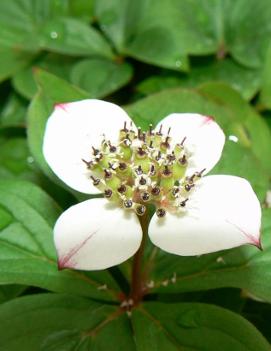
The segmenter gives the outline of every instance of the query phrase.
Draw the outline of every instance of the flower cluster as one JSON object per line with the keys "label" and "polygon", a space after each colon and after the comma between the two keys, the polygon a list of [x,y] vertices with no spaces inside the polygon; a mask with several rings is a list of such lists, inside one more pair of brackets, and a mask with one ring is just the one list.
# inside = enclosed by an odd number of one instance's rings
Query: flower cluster
{"label": "flower cluster", "polygon": [[179,143],[172,145],[170,134],[171,127],[164,136],[162,129],[162,124],[157,132],[154,131],[151,124],[147,132],[142,132],[139,127],[136,132],[131,125],[128,129],[126,121],[123,127],[119,132],[118,142],[114,144],[109,140],[104,138],[99,148],[92,147],[91,156],[89,160],[82,160],[91,173],[90,177],[95,187],[104,193],[105,198],[128,210],[133,210],[139,216],[143,216],[149,203],[156,206],[156,215],[161,218],[165,216],[167,210],[174,214],[183,211],[189,198],[189,193],[193,191],[197,180],[201,178],[204,169],[189,176],[185,176],[191,154],[185,145],[186,137]]}
{"label": "flower cluster", "polygon": [[137,128],[123,109],[111,103],[93,99],[57,105],[48,120],[46,127],[43,146],[45,159],[57,176],[73,189],[88,194],[104,193],[104,198],[93,198],[71,207],[60,216],[54,228],[54,237],[59,259],[59,268],[94,269],[103,269],[121,263],[133,255],[139,248],[142,238],[142,230],[139,219],[146,214],[150,205],[155,206],[156,215],[151,218],[148,233],[152,242],[165,251],[180,255],[198,255],[247,244],[260,246],[260,233],[261,211],[259,202],[249,183],[244,178],[222,175],[204,176],[220,159],[225,140],[224,132],[211,117],[192,113],[175,113],[164,118],[154,129],[151,124],[146,132]]}

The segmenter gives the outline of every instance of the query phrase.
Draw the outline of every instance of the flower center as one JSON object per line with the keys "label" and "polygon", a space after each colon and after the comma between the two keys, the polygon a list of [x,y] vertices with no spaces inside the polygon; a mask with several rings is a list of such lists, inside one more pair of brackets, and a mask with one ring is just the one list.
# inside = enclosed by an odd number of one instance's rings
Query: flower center
{"label": "flower center", "polygon": [[170,135],[170,127],[166,134],[164,134],[161,126],[158,132],[154,132],[151,124],[147,132],[142,132],[140,128],[136,131],[131,128],[127,128],[126,122],[119,133],[118,143],[115,145],[109,140],[104,139],[101,144],[99,149],[92,147],[92,157],[90,161],[82,160],[86,165],[87,169],[91,171],[91,177],[94,186],[104,193],[105,198],[116,203],[125,209],[134,211],[138,216],[142,216],[146,211],[147,205],[151,204],[155,206],[156,210],[156,214],[160,219],[165,216],[167,211],[174,213],[183,212],[189,199],[189,195],[194,188],[197,180],[201,177],[204,170],[195,173],[189,177],[185,176],[191,154],[185,145],[186,137],[177,144],[173,145]]}

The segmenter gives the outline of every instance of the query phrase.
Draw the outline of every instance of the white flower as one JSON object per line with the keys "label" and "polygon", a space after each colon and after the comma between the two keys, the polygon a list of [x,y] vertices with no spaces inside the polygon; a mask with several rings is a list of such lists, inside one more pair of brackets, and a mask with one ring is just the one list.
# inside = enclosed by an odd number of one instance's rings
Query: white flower
{"label": "white flower", "polygon": [[78,191],[89,194],[105,193],[105,197],[88,200],[71,207],[60,216],[54,228],[54,239],[58,254],[60,268],[71,268],[89,270],[104,269],[118,264],[130,258],[139,248],[142,240],[142,232],[139,216],[144,216],[149,203],[156,205],[156,213],[149,222],[149,237],[154,244],[168,252],[185,256],[198,255],[235,247],[245,244],[260,246],[260,233],[261,211],[259,202],[249,183],[245,179],[233,176],[219,175],[204,176],[220,159],[225,139],[223,132],[211,117],[188,113],[182,114],[175,113],[164,118],[154,130],[151,125],[146,134],[136,128],[126,112],[114,104],[97,100],[85,100],[57,105],[48,120],[45,132],[43,150],[45,158],[56,175],[69,186]]}

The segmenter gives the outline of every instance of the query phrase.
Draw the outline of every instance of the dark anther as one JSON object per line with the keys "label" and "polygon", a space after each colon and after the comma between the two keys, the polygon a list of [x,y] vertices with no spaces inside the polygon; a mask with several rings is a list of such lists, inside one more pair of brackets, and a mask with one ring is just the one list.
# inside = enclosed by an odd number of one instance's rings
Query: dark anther
{"label": "dark anther", "polygon": [[160,218],[161,218],[165,217],[166,213],[166,211],[162,208],[158,208],[156,211],[156,215]]}
{"label": "dark anther", "polygon": [[104,196],[107,198],[111,198],[113,193],[111,189],[106,189],[104,192]]}
{"label": "dark anther", "polygon": [[194,188],[194,184],[186,184],[185,186],[185,190],[188,191],[190,191],[193,186]]}
{"label": "dark anther", "polygon": [[156,173],[155,166],[153,165],[151,165],[150,172],[150,176],[154,176]]}
{"label": "dark anther", "polygon": [[99,150],[92,146],[92,148],[94,156],[97,156],[99,152]]}
{"label": "dark anther", "polygon": [[153,135],[153,128],[152,124],[149,124],[149,135]]}
{"label": "dark anther", "polygon": [[157,135],[162,136],[163,135],[162,132],[162,125],[160,125],[159,131],[156,133]]}
{"label": "dark anther", "polygon": [[166,164],[165,167],[163,171],[163,175],[167,177],[171,175],[172,173],[168,166]]}
{"label": "dark anther", "polygon": [[126,136],[126,140],[125,138],[123,142],[125,146],[129,147],[131,145],[131,141],[128,136],[127,138]]}
{"label": "dark anther", "polygon": [[142,175],[143,174],[143,170],[140,164],[137,169],[135,171],[137,175]]}
{"label": "dark anther", "polygon": [[137,155],[141,157],[145,156],[146,154],[146,152],[142,149],[144,148],[139,147],[137,151]]}
{"label": "dark anther", "polygon": [[157,186],[156,186],[152,188],[151,193],[153,196],[158,196],[160,193],[160,188]]}
{"label": "dark anther", "polygon": [[188,180],[189,184],[193,184],[195,176],[196,176],[196,173],[194,174],[190,177],[187,177],[187,182]]}
{"label": "dark anther", "polygon": [[196,176],[200,178],[205,170],[207,169],[206,168],[202,169],[200,172],[196,172],[195,175]]}
{"label": "dark anther", "polygon": [[147,181],[146,180],[144,177],[141,177],[139,181],[139,184],[142,185],[146,185]]}
{"label": "dark anther", "polygon": [[187,137],[185,136],[181,142],[180,144],[182,147],[185,141],[186,141]]}
{"label": "dark anther", "polygon": [[145,202],[147,202],[150,198],[150,194],[147,192],[145,192],[141,194],[141,199]]}
{"label": "dark anther", "polygon": [[133,201],[130,199],[128,199],[124,201],[123,204],[125,208],[131,208],[133,205]]}
{"label": "dark anther", "polygon": [[105,179],[108,179],[112,177],[112,172],[108,171],[110,170],[104,169]]}
{"label": "dark anther", "polygon": [[179,188],[178,187],[174,187],[172,190],[172,195],[174,196],[178,194],[179,192]]}
{"label": "dark anther", "polygon": [[173,150],[172,153],[167,155],[167,159],[169,162],[173,162],[176,158]]}
{"label": "dark anther", "polygon": [[149,146],[149,148],[153,148],[153,140],[151,140]]}
{"label": "dark anther", "polygon": [[127,189],[125,185],[123,183],[117,190],[120,194],[124,194],[125,193]]}
{"label": "dark anther", "polygon": [[109,150],[111,153],[115,153],[117,150],[116,146],[113,146],[109,141],[109,148],[110,146]]}
{"label": "dark anther", "polygon": [[136,207],[136,211],[137,215],[141,216],[145,214],[144,213],[146,212],[146,207],[143,205],[139,205]]}
{"label": "dark anther", "polygon": [[170,134],[171,128],[170,126],[167,133],[168,136]]}
{"label": "dark anther", "polygon": [[142,128],[138,127],[138,136],[137,136],[140,141],[141,139],[141,129]]}
{"label": "dark anther", "polygon": [[142,139],[145,144],[146,141],[146,132],[143,132],[142,135]]}
{"label": "dark anther", "polygon": [[122,172],[123,171],[127,169],[127,164],[123,162],[120,162],[119,164],[119,168]]}
{"label": "dark anther", "polygon": [[180,207],[185,207],[186,205],[187,200],[188,202],[188,198],[184,200],[185,201],[180,202]]}
{"label": "dark anther", "polygon": [[87,161],[83,159],[82,160],[86,165],[88,168],[92,168],[90,167],[94,164],[93,163],[92,161]]}
{"label": "dark anther", "polygon": [[159,151],[157,156],[155,158],[156,161],[159,161],[161,158],[161,151]]}
{"label": "dark anther", "polygon": [[99,178],[95,178],[95,177],[91,175],[91,180],[92,178],[93,184],[94,186],[98,186],[100,183],[100,179]]}
{"label": "dark anther", "polygon": [[127,132],[128,131],[127,127],[127,123],[125,120],[124,124],[123,131]]}
{"label": "dark anther", "polygon": [[185,165],[187,162],[187,160],[185,155],[183,155],[179,160],[179,162],[181,165]]}
{"label": "dark anther", "polygon": [[170,146],[170,143],[169,145],[168,141],[170,137],[168,136],[167,136],[164,142],[161,143],[161,147],[167,148],[167,150]]}

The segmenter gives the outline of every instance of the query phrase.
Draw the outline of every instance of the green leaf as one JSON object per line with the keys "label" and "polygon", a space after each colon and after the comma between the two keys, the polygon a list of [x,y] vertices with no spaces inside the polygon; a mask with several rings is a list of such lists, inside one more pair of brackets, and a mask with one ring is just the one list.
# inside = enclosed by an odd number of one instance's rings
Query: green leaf
{"label": "green leaf", "polygon": [[3,81],[19,71],[20,70],[28,65],[34,57],[32,54],[28,53],[22,51],[17,49],[13,49],[5,48],[0,46],[0,82]]}
{"label": "green leaf", "polygon": [[71,16],[80,18],[80,19],[84,20],[88,23],[89,21],[93,19],[94,4],[94,0],[87,0],[89,1],[81,0],[69,0],[69,12]]}
{"label": "green leaf", "polygon": [[[201,87],[199,90],[174,89],[161,92],[148,97],[137,102],[127,107],[127,111],[133,118],[136,124],[146,130],[150,122],[154,125],[163,118],[171,113],[180,112],[196,112],[213,116],[223,129],[226,135],[226,141],[225,153],[217,166],[226,174],[230,174],[242,176],[246,178],[251,182],[261,200],[264,199],[269,182],[270,166],[269,158],[271,147],[271,138],[270,131],[264,121],[236,92],[226,85],[217,83],[211,83]],[[244,154],[249,155],[246,157],[247,163],[243,162]]]}
{"label": "green leaf", "polygon": [[61,78],[65,79],[69,78],[71,69],[76,59],[62,55],[50,53],[42,56],[34,62],[32,66],[28,66],[28,67],[22,70],[13,76],[12,81],[13,86],[16,91],[20,94],[27,99],[32,99],[37,92],[38,88],[34,76],[34,72],[41,68]]}
{"label": "green leaf", "polygon": [[271,288],[271,275],[270,271],[271,257],[271,240],[269,235],[271,228],[271,209],[263,209],[262,232],[262,239],[263,251],[260,251],[254,247],[244,246],[235,249],[199,256],[201,257],[184,257],[167,254],[157,249],[153,252],[153,262],[151,263],[155,268],[152,272],[150,278],[154,284],[154,288],[150,292],[169,293],[178,293],[182,292],[214,289],[224,287],[234,287],[247,290],[251,295],[266,301],[271,302],[270,290]]}
{"label": "green leaf", "polygon": [[128,83],[132,76],[132,67],[127,63],[115,63],[111,61],[100,59],[89,59],[87,60],[83,60],[75,64],[71,72],[71,81],[78,86],[88,91],[93,98],[102,97],[108,95]]}
{"label": "green leaf", "polygon": [[132,316],[132,321],[138,351],[156,350],[178,351],[176,350],[191,351],[201,350],[204,351],[230,351],[228,350],[240,351],[269,350],[270,346],[264,338],[253,325],[237,314],[216,306],[194,303],[165,304],[157,303],[147,303],[137,310],[133,311]]}
{"label": "green leaf", "polygon": [[[267,49],[270,42],[271,26],[270,28],[271,8],[271,4],[269,0],[254,1],[252,0],[232,0],[228,1],[220,1],[220,12],[221,26],[224,27],[223,33],[225,45],[225,52],[229,51],[234,58],[240,63],[246,66],[254,68],[260,68],[264,60]],[[225,13],[227,14],[224,20],[222,20]]]}
{"label": "green leaf", "polygon": [[13,93],[5,100],[6,102],[0,114],[0,128],[5,127],[25,127],[26,108],[27,108],[25,101],[17,95]]}
{"label": "green leaf", "polygon": [[85,23],[73,18],[66,17],[69,12],[69,5],[67,1],[63,1],[45,0],[41,1],[31,0],[15,0],[11,2],[7,1],[1,1],[0,6],[0,47],[10,48],[14,48],[32,52],[37,52],[41,49],[45,49],[70,55],[101,55],[107,57],[112,57],[113,55],[109,45],[99,32]]}
{"label": "green leaf", "polygon": [[54,18],[43,27],[40,39],[40,44],[41,48],[55,52],[68,55],[81,56],[100,55],[109,58],[113,58],[113,55],[109,45],[98,31],[84,23],[78,20],[70,18]]}
{"label": "green leaf", "polygon": [[[2,303],[13,299],[21,294],[25,291],[27,287],[22,285],[4,285],[0,286],[0,304],[2,304]],[[0,210],[0,215],[1,213],[1,208]]]}
{"label": "green leaf", "polygon": [[[12,284],[14,283],[38,286],[53,291],[71,293],[83,296],[89,296],[101,299],[112,299],[116,296],[111,287],[115,288],[115,285],[107,271],[95,273],[85,273],[67,270],[59,272],[57,268],[52,228],[60,212],[60,210],[54,201],[45,194],[42,190],[30,183],[21,181],[8,181],[0,180],[0,207],[2,214],[0,218],[0,239],[1,243],[0,248],[0,284]],[[107,284],[104,290],[100,290],[100,286]]]}
{"label": "green leaf", "polygon": [[26,141],[26,139],[22,137],[17,137],[15,138],[0,138],[0,146],[1,150],[0,157],[0,178],[17,179],[23,179],[31,181],[37,181],[37,175],[33,171],[32,162],[34,161],[30,155]]}
{"label": "green leaf", "polygon": [[112,306],[108,306],[89,300],[72,296],[57,294],[39,294],[16,299],[0,306],[0,322],[1,326],[0,335],[0,349],[7,351],[35,351],[39,350],[46,351],[82,351],[97,350],[120,351],[135,350],[134,342],[128,318],[120,309]]}
{"label": "green leaf", "polygon": [[0,345],[1,349],[8,351],[26,350],[31,351],[41,350],[46,351],[87,351],[91,350],[126,351],[145,351],[149,350],[166,351],[178,350],[189,351],[203,350],[208,351],[216,350],[226,351],[230,350],[239,351],[269,351],[269,344],[253,325],[237,314],[215,306],[195,303],[166,304],[158,303],[147,303],[132,310],[131,319],[127,317],[125,311],[117,307],[106,305],[82,298],[58,294],[39,294],[16,299],[0,306]]}
{"label": "green leaf", "polygon": [[269,48],[266,55],[265,61],[261,78],[262,78],[262,89],[260,93],[260,104],[265,108],[271,109],[271,45],[269,45]]}
{"label": "green leaf", "polygon": [[28,113],[28,139],[30,150],[35,160],[42,170],[47,175],[55,181],[56,179],[46,162],[42,153],[42,149],[43,139],[46,122],[56,103],[60,103],[81,100],[89,97],[87,93],[82,90],[55,76],[40,69],[36,71],[36,80],[39,87],[39,92],[32,101]]}
{"label": "green leaf", "polygon": [[260,83],[260,74],[258,70],[249,69],[239,65],[230,59],[227,59],[219,61],[212,61],[207,64],[193,67],[190,72],[186,75],[177,74],[153,76],[140,83],[137,89],[140,92],[147,95],[167,88],[180,87],[194,87],[210,81],[219,81],[228,83],[231,87],[239,92],[244,99],[249,100],[254,96],[259,89]]}
{"label": "green leaf", "polygon": [[216,54],[220,58],[225,57],[228,53],[241,64],[249,67],[260,68],[270,39],[271,29],[269,24],[271,15],[271,5],[269,0],[263,0],[256,2],[252,0],[181,0],[162,0],[158,1],[152,0],[147,1],[119,0],[110,1],[98,0],[96,8],[96,16],[101,24],[101,28],[111,39],[120,53],[130,55],[141,60],[167,68],[187,70],[187,54],[198,55]]}

